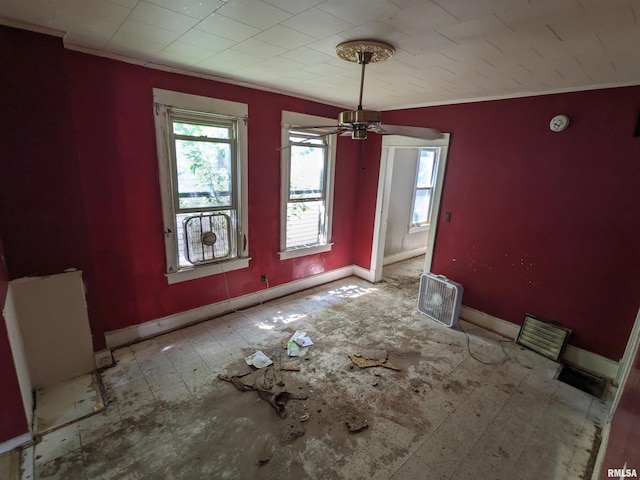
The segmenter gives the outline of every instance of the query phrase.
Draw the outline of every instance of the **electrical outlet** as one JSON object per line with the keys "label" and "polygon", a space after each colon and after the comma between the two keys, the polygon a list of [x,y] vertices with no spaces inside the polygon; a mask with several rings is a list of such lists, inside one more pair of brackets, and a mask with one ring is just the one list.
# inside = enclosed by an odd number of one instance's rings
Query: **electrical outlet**
{"label": "electrical outlet", "polygon": [[267,278],[266,274],[262,274],[261,277],[261,282],[265,283],[267,282]]}

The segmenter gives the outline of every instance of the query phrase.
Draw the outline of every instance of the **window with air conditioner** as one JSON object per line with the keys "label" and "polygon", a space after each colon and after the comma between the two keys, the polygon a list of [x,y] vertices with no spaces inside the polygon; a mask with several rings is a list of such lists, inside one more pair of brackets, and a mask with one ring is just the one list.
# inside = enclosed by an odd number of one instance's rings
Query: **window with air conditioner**
{"label": "window with air conditioner", "polygon": [[247,105],[240,103],[163,90],[154,89],[154,104],[163,211],[167,274],[169,284],[247,267],[248,263],[246,194],[247,172],[246,149],[246,127]]}
{"label": "window with air conditioner", "polygon": [[330,125],[335,120],[288,112],[283,112],[283,141],[281,173],[281,241],[280,256],[282,260],[331,250],[333,186],[335,159],[335,135],[316,129],[305,129],[305,125]]}

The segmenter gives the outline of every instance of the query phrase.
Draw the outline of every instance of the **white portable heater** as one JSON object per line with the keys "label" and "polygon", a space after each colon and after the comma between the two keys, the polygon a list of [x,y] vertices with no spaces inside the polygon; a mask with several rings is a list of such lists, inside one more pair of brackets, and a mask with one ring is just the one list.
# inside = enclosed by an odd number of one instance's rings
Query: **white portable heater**
{"label": "white portable heater", "polygon": [[418,303],[418,311],[439,322],[448,327],[454,327],[458,322],[462,300],[463,289],[462,285],[449,279],[442,275],[437,275],[429,273],[425,273],[421,275]]}

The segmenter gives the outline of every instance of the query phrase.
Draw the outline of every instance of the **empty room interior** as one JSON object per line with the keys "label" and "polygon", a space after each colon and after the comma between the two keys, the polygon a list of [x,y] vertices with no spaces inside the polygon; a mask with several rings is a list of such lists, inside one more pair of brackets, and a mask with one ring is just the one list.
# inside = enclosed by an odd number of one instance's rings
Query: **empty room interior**
{"label": "empty room interior", "polygon": [[509,479],[590,480],[637,477],[640,467],[640,117],[640,8],[632,0],[423,0],[55,0],[0,0],[1,116],[0,191],[0,479]]}

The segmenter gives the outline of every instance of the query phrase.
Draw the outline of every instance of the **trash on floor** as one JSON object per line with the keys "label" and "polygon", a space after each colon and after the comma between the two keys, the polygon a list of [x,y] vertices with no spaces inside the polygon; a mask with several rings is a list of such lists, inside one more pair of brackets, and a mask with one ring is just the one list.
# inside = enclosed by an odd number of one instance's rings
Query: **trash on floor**
{"label": "trash on floor", "polygon": [[308,398],[305,394],[289,392],[281,388],[284,384],[281,373],[281,364],[280,353],[274,354],[275,360],[275,364],[265,355],[264,356],[271,364],[248,373],[233,376],[218,374],[217,379],[231,383],[240,391],[257,391],[260,398],[268,402],[282,419],[286,417],[285,406],[288,400],[304,400]]}
{"label": "trash on floor", "polygon": [[245,358],[246,363],[251,366],[253,366],[257,368],[261,368],[266,367],[273,364],[273,361],[268,357],[262,351],[258,350],[251,355]]}
{"label": "trash on floor", "polygon": [[369,349],[367,350],[362,350],[356,353],[347,355],[351,361],[360,368],[368,368],[377,366],[397,371],[401,371],[401,369],[392,365],[387,362],[388,358],[388,354],[386,350],[377,350]]}
{"label": "trash on floor", "polygon": [[300,366],[295,364],[284,364],[286,365],[282,365],[281,370],[288,371],[300,371]]}
{"label": "trash on floor", "polygon": [[313,345],[313,343],[307,333],[302,331],[296,331],[292,336],[290,340],[291,341],[293,341],[299,345],[299,346],[304,347]]}
{"label": "trash on floor", "polygon": [[300,355],[299,346],[295,341],[289,339],[287,347],[287,352],[290,357],[297,357]]}

